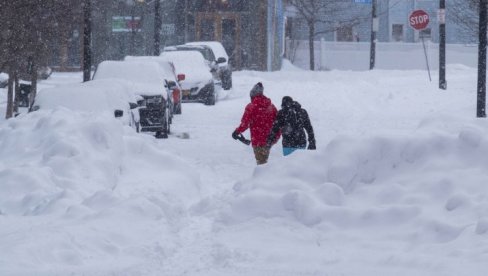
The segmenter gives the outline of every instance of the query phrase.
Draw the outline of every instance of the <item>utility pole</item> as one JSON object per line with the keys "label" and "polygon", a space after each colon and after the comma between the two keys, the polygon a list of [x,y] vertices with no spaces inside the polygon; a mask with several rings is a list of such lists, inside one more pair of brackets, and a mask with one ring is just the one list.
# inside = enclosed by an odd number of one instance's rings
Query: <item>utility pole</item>
{"label": "utility pole", "polygon": [[189,6],[188,0],[183,0],[185,1],[184,4],[185,5],[184,8],[184,43],[187,43],[189,39],[188,36],[188,26],[189,22],[188,18]]}
{"label": "utility pole", "polygon": [[91,78],[92,54],[91,47],[91,25],[92,21],[91,16],[91,0],[83,0],[83,12],[84,16],[83,25],[83,82],[89,81]]}
{"label": "utility pole", "polygon": [[160,0],[155,0],[155,10],[154,29],[154,53],[153,51],[154,56],[159,56],[160,54],[160,37],[162,25],[161,9]]}
{"label": "utility pole", "polygon": [[478,61],[478,76],[477,99],[477,118],[486,117],[486,111],[485,113],[486,105],[486,69],[487,47],[487,0],[480,0],[479,5],[479,38]]}
{"label": "utility pole", "polygon": [[445,0],[440,0],[438,15],[439,27],[439,88],[445,90],[447,89],[446,72],[446,34],[445,15],[445,11],[446,7]]}
{"label": "utility pole", "polygon": [[370,56],[370,70],[374,69],[375,65],[376,44],[376,34],[379,28],[379,21],[377,17],[377,11],[376,13],[377,5],[377,0],[372,0],[372,16],[371,35]]}

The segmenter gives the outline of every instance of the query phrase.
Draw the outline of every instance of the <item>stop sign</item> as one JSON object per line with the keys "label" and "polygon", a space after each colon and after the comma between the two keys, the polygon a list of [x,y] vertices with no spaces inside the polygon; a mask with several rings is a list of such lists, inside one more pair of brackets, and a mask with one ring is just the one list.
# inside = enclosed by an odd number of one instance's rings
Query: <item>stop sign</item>
{"label": "stop sign", "polygon": [[415,10],[410,14],[409,18],[409,22],[410,26],[416,30],[422,30],[426,28],[429,23],[429,15],[423,10]]}

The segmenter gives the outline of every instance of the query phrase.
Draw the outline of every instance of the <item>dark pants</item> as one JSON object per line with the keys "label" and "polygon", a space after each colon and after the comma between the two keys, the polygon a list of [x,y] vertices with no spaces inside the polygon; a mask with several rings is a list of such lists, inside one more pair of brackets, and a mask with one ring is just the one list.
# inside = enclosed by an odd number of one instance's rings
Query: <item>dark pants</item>
{"label": "dark pants", "polygon": [[267,147],[253,147],[253,152],[254,150],[255,157],[257,164],[257,165],[261,165],[267,163],[268,158],[270,153],[270,149]]}

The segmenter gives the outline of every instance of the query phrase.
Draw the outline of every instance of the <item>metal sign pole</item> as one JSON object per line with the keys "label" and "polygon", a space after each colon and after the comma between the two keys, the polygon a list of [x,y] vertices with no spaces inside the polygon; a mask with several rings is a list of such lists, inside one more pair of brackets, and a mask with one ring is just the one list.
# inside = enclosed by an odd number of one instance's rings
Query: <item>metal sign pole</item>
{"label": "metal sign pole", "polygon": [[446,32],[445,11],[446,7],[445,0],[440,0],[440,7],[438,12],[439,30],[439,88],[445,90],[447,89],[446,72]]}
{"label": "metal sign pole", "polygon": [[479,0],[480,7],[479,16],[479,35],[478,58],[478,73],[477,96],[477,117],[482,118],[486,117],[486,78],[487,56],[487,29],[488,15],[487,11],[488,5],[487,0]]}
{"label": "metal sign pole", "polygon": [[427,51],[425,45],[424,37],[421,33],[421,38],[423,46],[426,62],[427,70],[428,70],[429,80],[432,81],[430,72],[430,68],[428,60]]}
{"label": "metal sign pole", "polygon": [[370,53],[370,70],[373,70],[375,66],[376,54],[376,36],[378,29],[378,21],[376,9],[376,0],[372,0],[372,19],[371,32]]}

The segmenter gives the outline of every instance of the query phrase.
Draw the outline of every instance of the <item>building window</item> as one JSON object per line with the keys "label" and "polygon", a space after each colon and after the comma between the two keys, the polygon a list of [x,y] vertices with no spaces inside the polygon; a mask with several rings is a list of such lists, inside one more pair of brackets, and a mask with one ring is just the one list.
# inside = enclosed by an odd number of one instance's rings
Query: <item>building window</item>
{"label": "building window", "polygon": [[336,34],[336,40],[344,42],[345,41],[353,41],[353,28],[350,26],[341,26],[337,29]]}
{"label": "building window", "polygon": [[393,24],[392,27],[392,40],[395,42],[399,42],[404,41],[404,25],[402,24]]}

